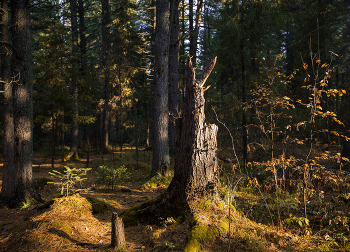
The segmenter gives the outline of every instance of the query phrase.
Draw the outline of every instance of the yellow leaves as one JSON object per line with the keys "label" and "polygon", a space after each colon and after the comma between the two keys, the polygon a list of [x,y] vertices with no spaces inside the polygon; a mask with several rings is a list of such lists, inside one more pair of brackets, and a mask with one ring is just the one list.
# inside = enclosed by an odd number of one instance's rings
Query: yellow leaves
{"label": "yellow leaves", "polygon": [[299,127],[305,125],[305,121],[303,122],[299,122],[296,126],[296,131],[299,131]]}
{"label": "yellow leaves", "polygon": [[260,125],[260,129],[263,131],[265,131],[264,126],[262,125]]}
{"label": "yellow leaves", "polygon": [[343,126],[345,125],[339,120],[335,117],[332,117],[332,120]]}
{"label": "yellow leaves", "polygon": [[342,90],[338,92],[338,95],[341,96],[344,94],[346,94],[346,90]]}
{"label": "yellow leaves", "polygon": [[336,136],[339,136],[339,133],[335,131],[331,131],[330,133]]}
{"label": "yellow leaves", "polygon": [[308,64],[304,63],[303,66],[304,69],[306,70],[308,68]]}

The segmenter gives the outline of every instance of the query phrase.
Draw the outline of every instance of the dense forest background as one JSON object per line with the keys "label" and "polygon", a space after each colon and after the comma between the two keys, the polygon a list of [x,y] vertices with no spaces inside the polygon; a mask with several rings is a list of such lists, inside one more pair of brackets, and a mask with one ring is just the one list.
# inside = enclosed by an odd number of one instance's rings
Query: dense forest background
{"label": "dense forest background", "polygon": [[[216,116],[231,132],[238,152],[243,154],[244,163],[254,160],[248,155],[252,149],[270,147],[275,138],[294,148],[286,148],[285,156],[293,155],[295,144],[310,143],[310,130],[313,130],[313,141],[326,150],[331,145],[337,145],[344,156],[349,155],[349,148],[343,144],[346,126],[349,122],[348,104],[346,92],[348,79],[349,12],[345,1],[191,1],[171,1],[170,5],[179,6],[168,15],[172,18],[176,14],[178,25],[175,37],[179,47],[178,68],[168,76],[176,75],[175,88],[169,87],[169,115],[174,117],[175,111],[181,112],[184,89],[185,62],[188,55],[193,55],[199,70],[214,57],[218,56],[217,65],[207,82],[211,87],[206,93],[207,100],[206,107],[208,123],[216,123]],[[77,135],[80,148],[86,153],[88,148],[104,152],[106,145],[121,146],[125,143],[152,146],[153,101],[151,96],[154,91],[153,64],[154,47],[155,1],[80,1],[74,4],[61,1],[34,1],[31,6],[34,101],[34,148],[51,148],[53,156],[63,154],[64,146],[72,145]],[[232,149],[228,132],[223,128],[218,132],[219,150]],[[318,90],[317,97],[313,96],[314,88]],[[176,99],[171,104],[171,93]],[[59,145],[63,148],[61,153],[57,151]],[[170,143],[170,152],[174,153],[173,147]],[[169,118],[169,126],[174,120]]]}

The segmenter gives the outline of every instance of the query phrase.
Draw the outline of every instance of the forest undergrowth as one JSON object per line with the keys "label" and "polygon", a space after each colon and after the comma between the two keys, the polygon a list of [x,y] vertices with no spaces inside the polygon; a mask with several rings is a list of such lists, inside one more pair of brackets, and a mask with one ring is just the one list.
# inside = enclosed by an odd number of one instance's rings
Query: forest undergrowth
{"label": "forest undergrowth", "polygon": [[[276,189],[273,172],[256,163],[249,164],[246,172],[241,173],[229,163],[221,162],[221,184],[218,197],[202,198],[194,199],[190,213],[184,213],[179,216],[171,216],[161,221],[161,225],[142,225],[136,220],[132,223],[125,223],[126,246],[125,251],[349,251],[348,240],[350,236],[348,223],[350,175],[345,171],[338,168],[339,164],[335,158],[322,161],[326,168],[317,177],[313,176],[308,185],[307,194],[307,219],[304,214],[302,174],[297,169],[298,159],[290,161],[294,168],[289,171],[292,175],[283,177],[281,170],[277,169],[278,184]],[[165,191],[173,175],[166,177],[158,176],[149,180],[151,151],[146,151],[143,158],[140,154],[138,165],[135,161],[135,151],[130,149],[124,152],[122,156],[110,154],[109,158],[104,157],[104,166],[127,169],[124,178],[116,179],[117,185],[112,185],[106,181],[102,181],[97,172],[102,166],[101,155],[93,155],[91,170],[87,172],[86,179],[71,186],[69,196],[61,195],[61,185],[47,182],[59,182],[58,178],[49,175],[52,170],[50,162],[44,163],[44,157],[37,152],[34,164],[34,179],[36,187],[49,203],[46,207],[34,204],[25,206],[21,209],[0,209],[0,248],[9,251],[110,251],[111,212],[121,214],[132,207],[136,207],[146,201],[152,200]],[[65,166],[83,168],[85,164],[83,157],[79,160],[66,162]],[[250,151],[250,156],[264,157],[264,153],[260,150]],[[62,173],[66,170],[57,160],[55,170]],[[228,154],[219,149],[219,156],[224,156],[229,159]],[[235,186],[229,186],[228,181]]]}

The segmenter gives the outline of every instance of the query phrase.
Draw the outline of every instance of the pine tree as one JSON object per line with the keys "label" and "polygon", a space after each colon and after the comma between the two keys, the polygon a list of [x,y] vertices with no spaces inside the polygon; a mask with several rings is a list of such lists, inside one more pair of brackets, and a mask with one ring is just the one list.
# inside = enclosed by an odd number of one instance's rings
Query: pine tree
{"label": "pine tree", "polygon": [[32,168],[33,148],[33,109],[32,90],[33,86],[32,65],[31,38],[30,9],[30,2],[21,0],[11,0],[12,28],[13,45],[16,55],[13,60],[11,69],[14,77],[13,93],[14,95],[13,103],[14,123],[14,171],[10,171],[11,179],[3,181],[2,193],[1,197],[3,203],[9,207],[17,207],[22,203],[28,203],[31,198],[41,202],[41,196],[35,190],[33,184]]}
{"label": "pine tree", "polygon": [[168,55],[169,33],[169,0],[156,1],[156,17],[155,40],[155,55],[154,72],[155,76],[154,95],[154,120],[153,131],[154,135],[153,144],[153,155],[151,176],[154,176],[158,173],[165,175],[168,173],[170,163],[169,154],[168,131]]}

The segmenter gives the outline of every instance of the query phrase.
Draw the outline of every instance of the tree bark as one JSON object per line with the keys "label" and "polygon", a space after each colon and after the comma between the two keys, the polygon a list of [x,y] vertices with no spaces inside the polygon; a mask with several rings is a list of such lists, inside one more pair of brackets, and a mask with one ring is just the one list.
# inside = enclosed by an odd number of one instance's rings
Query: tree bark
{"label": "tree bark", "polygon": [[179,54],[179,15],[178,11],[179,5],[179,0],[171,0],[171,15],[172,19],[171,24],[170,43],[169,48],[169,109],[170,113],[169,128],[169,140],[170,154],[175,155],[175,140],[176,136],[175,121],[179,116]]}
{"label": "tree bark", "polygon": [[72,87],[74,103],[73,114],[72,138],[72,140],[69,155],[68,153],[67,160],[74,156],[78,158],[79,138],[79,124],[78,120],[79,118],[78,89],[77,77],[78,63],[77,59],[78,49],[78,42],[77,19],[77,7],[76,0],[70,0],[71,20],[72,42],[73,42],[72,46],[73,46],[72,50],[73,54],[72,75]]}
{"label": "tree bark", "polygon": [[[4,93],[3,94],[3,108],[4,130],[4,154],[3,177],[3,182],[2,193],[9,196],[13,194],[12,190],[14,190],[15,181],[16,173],[15,175],[14,156],[14,129],[13,106],[13,85],[10,78],[10,55],[6,46],[6,44],[1,44],[1,57],[2,67],[1,69]],[[9,19],[8,10],[8,0],[1,0],[1,6],[2,10],[1,17],[1,21],[0,28],[1,26],[0,39],[2,41],[8,43],[9,39],[8,34],[8,17]]]}
{"label": "tree bark", "polygon": [[196,198],[217,194],[219,182],[219,173],[217,153],[217,135],[218,127],[212,124],[206,125],[204,110],[205,105],[204,92],[207,88],[203,87],[216,62],[216,58],[212,61],[203,69],[201,77],[196,78],[195,73],[195,69],[190,58],[187,60],[186,89],[182,118],[177,119],[176,124],[177,134],[176,147],[176,156],[174,170],[174,177],[166,192],[162,195],[152,205],[145,203],[138,212],[138,216],[141,223],[155,223],[159,222],[159,217],[165,218],[168,216],[177,216],[184,211],[188,210],[192,201]]}
{"label": "tree bark", "polygon": [[204,85],[212,70],[216,62],[216,58],[203,68],[202,75],[197,79],[195,75],[195,67],[193,67],[192,61],[188,58],[186,72],[186,91],[184,99],[184,105],[182,118],[178,119],[177,124],[177,150],[174,171],[174,177],[168,189],[168,193],[173,200],[170,202],[176,202],[180,205],[185,201],[190,202],[194,197],[198,197],[217,193],[218,182],[217,136],[218,127],[212,124],[206,125],[204,110],[205,105],[204,92],[205,90]]}
{"label": "tree bark", "polygon": [[108,144],[108,133],[109,111],[109,104],[110,82],[110,67],[109,69],[110,62],[109,58],[110,50],[110,45],[108,41],[108,37],[110,32],[109,24],[110,14],[109,7],[110,9],[110,0],[102,0],[102,67],[104,74],[104,103],[102,119],[102,135],[101,152],[106,154],[106,147]]}
{"label": "tree bark", "polygon": [[124,226],[123,222],[121,218],[119,218],[117,213],[113,213],[112,215],[112,219],[111,226],[112,224],[111,239],[111,245],[115,250],[119,250],[118,251],[123,249],[125,243],[125,239]]}
{"label": "tree bark", "polygon": [[151,67],[151,73],[152,79],[150,84],[151,86],[151,95],[152,95],[149,109],[149,114],[150,118],[149,125],[148,146],[153,145],[154,133],[154,103],[155,97],[154,93],[155,81],[155,70],[154,66],[155,60],[155,37],[156,17],[156,1],[152,0],[150,8],[151,12],[152,21],[151,34],[151,41],[150,46],[151,54],[153,57],[151,61],[152,66]]}
{"label": "tree bark", "polygon": [[2,202],[9,207],[18,207],[22,203],[28,203],[31,198],[41,201],[40,195],[34,190],[32,174],[33,142],[33,112],[32,91],[33,87],[32,64],[31,41],[30,6],[30,1],[20,0],[11,0],[12,22],[12,34],[13,39],[12,44],[17,55],[13,61],[12,70],[14,78],[13,92],[14,96],[13,103],[14,133],[14,171],[10,173],[12,177],[9,181],[3,180],[2,198]]}
{"label": "tree bark", "polygon": [[169,155],[168,132],[168,54],[169,32],[169,0],[162,1],[156,1],[156,18],[155,41],[155,58],[154,71],[155,75],[154,98],[154,120],[153,125],[154,129],[153,150],[153,155],[151,176],[154,176],[158,173],[166,175],[169,169],[170,162]]}

